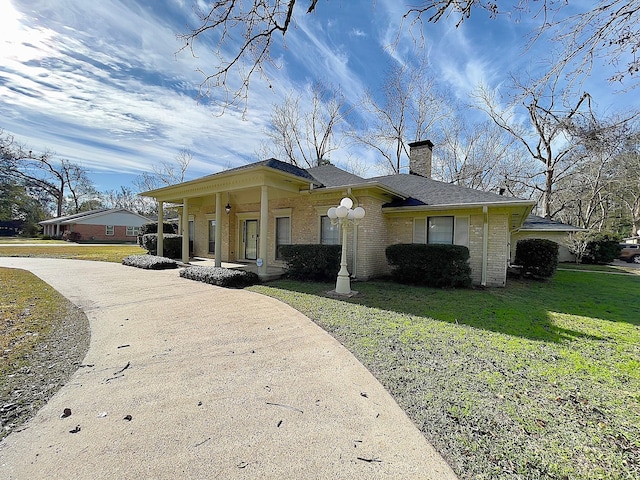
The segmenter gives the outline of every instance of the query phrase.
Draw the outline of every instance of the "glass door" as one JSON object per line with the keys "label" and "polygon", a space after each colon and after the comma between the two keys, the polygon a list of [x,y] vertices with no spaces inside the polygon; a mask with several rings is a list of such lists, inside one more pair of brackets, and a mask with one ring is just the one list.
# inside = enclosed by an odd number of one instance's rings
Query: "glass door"
{"label": "glass door", "polygon": [[245,220],[244,225],[244,232],[243,236],[244,242],[244,258],[248,260],[257,260],[258,244],[258,220]]}

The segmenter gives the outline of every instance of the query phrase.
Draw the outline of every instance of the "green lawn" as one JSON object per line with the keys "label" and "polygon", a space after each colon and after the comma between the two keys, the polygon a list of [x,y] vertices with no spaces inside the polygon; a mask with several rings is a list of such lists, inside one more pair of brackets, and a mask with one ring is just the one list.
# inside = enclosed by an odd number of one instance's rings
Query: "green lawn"
{"label": "green lawn", "polygon": [[640,470],[640,277],[575,271],[561,271],[549,282],[510,281],[508,288],[481,290],[438,290],[376,281],[351,285],[361,294],[350,299],[335,299],[325,295],[334,285],[279,281],[250,289],[280,299],[309,316],[351,350],[382,382],[425,435],[447,459],[462,478],[638,479]]}
{"label": "green lawn", "polygon": [[72,244],[65,242],[59,244],[47,241],[42,245],[16,245],[0,243],[0,256],[11,257],[33,257],[52,258],[75,259],[101,261],[113,262],[120,263],[125,256],[134,255],[146,254],[147,251],[133,244],[95,245]]}

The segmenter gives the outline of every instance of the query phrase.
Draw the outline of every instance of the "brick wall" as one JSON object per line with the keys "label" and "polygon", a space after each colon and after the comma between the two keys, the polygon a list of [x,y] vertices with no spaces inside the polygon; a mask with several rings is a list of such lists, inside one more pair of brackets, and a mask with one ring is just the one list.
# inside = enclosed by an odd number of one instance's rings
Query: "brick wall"
{"label": "brick wall", "polygon": [[[381,207],[385,200],[372,195],[360,194],[356,198],[367,213],[357,229],[356,269],[353,268],[354,247],[354,229],[349,227],[347,241],[347,258],[349,271],[362,281],[389,274],[390,270],[385,254],[386,247],[391,244],[413,242],[413,215],[383,215]],[[291,242],[295,244],[320,244],[320,216],[325,215],[328,208],[339,204],[344,192],[331,192],[298,195],[287,198],[269,199],[268,250],[266,257],[268,264],[275,264],[275,209],[291,209]],[[489,226],[487,286],[504,286],[506,279],[506,269],[509,252],[509,214],[489,210]],[[250,212],[252,218],[259,219],[260,203],[234,204],[231,215],[222,214],[222,261],[234,261],[242,257],[237,250],[241,247],[238,236],[242,219]],[[189,213],[194,215],[195,225],[194,253],[198,256],[213,257],[208,251],[208,221],[215,218],[215,196],[205,198],[200,206],[190,207]],[[464,215],[469,217],[469,248],[473,284],[480,284],[482,279],[483,214],[466,211]]]}
{"label": "brick wall", "polygon": [[70,231],[75,233],[80,234],[79,242],[96,241],[103,241],[112,242],[116,241],[129,242],[137,242],[137,236],[126,236],[126,226],[114,226],[114,235],[106,235],[106,225],[75,224],[71,226]]}

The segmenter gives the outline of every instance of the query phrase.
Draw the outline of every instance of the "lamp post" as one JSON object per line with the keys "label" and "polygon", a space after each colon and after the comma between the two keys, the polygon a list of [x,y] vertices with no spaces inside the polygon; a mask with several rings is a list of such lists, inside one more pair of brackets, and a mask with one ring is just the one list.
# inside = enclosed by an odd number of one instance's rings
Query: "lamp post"
{"label": "lamp post", "polygon": [[353,202],[350,198],[346,197],[341,200],[339,207],[332,207],[328,209],[327,214],[333,225],[338,225],[342,230],[342,247],[340,269],[338,273],[335,292],[341,295],[351,295],[349,272],[347,268],[347,229],[350,223],[356,228],[358,223],[365,215],[365,210],[361,207],[352,208]]}

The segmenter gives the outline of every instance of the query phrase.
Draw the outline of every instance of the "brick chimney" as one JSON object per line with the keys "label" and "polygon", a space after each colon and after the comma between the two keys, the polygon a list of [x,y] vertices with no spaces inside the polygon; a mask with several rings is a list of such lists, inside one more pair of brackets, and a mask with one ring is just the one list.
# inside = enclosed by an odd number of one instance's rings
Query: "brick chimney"
{"label": "brick chimney", "polygon": [[427,140],[414,142],[409,144],[410,150],[409,156],[410,158],[410,163],[409,172],[410,174],[422,176],[427,178],[431,178],[432,158],[433,143],[429,140]]}

